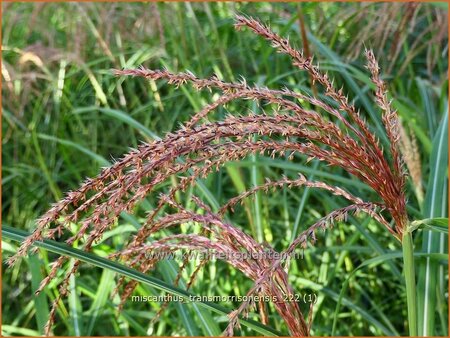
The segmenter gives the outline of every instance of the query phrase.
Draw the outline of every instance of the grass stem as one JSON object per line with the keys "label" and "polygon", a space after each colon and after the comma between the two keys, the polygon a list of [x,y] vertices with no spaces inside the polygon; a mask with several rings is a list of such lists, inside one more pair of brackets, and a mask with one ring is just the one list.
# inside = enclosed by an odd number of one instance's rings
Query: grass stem
{"label": "grass stem", "polygon": [[408,226],[407,231],[404,233],[402,241],[403,252],[404,268],[404,274],[406,287],[407,299],[408,316],[409,336],[417,336],[417,313],[416,292],[415,271],[413,251],[413,245],[412,234]]}

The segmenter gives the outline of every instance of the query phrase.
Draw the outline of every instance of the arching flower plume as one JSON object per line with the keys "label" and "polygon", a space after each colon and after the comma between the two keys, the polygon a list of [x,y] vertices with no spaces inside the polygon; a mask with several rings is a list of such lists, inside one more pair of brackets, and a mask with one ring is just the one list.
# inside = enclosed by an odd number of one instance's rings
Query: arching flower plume
{"label": "arching flower plume", "polygon": [[[387,229],[396,239],[401,240],[408,219],[404,191],[405,173],[399,150],[399,120],[387,97],[385,84],[380,77],[378,65],[372,51],[366,51],[367,65],[376,86],[375,102],[380,109],[390,146],[384,150],[357,109],[344,94],[343,90],[334,88],[332,79],[299,50],[292,47],[287,39],[282,38],[265,25],[249,17],[237,16],[235,27],[240,29],[245,27],[267,40],[279,52],[290,56],[293,66],[308,73],[321,92],[333,102],[287,89],[271,89],[248,84],[245,80],[234,83],[226,82],[215,76],[203,79],[189,72],[176,74],[166,70],[134,69],[114,70],[115,76],[131,76],[154,80],[165,80],[170,85],[181,86],[190,84],[195,90],[210,90],[220,94],[218,99],[207,105],[177,130],[164,136],[162,140],[141,144],[110,166],[103,169],[97,177],[87,179],[77,190],[68,192],[64,198],[55,204],[38,220],[36,230],[22,245],[10,263],[25,255],[35,241],[58,238],[71,233],[69,224],[76,223],[80,228],[66,240],[67,244],[82,243],[83,250],[89,251],[116,222],[121,212],[133,213],[138,205],[147,195],[161,192],[161,184],[174,176],[178,177],[177,185],[160,195],[156,207],[148,213],[140,229],[122,251],[115,253],[110,257],[144,273],[153,269],[161,256],[153,253],[173,253],[178,251],[199,252],[208,251],[226,257],[225,261],[251,279],[254,284],[247,295],[261,294],[280,298],[295,293],[288,281],[287,263],[296,249],[316,240],[316,230],[330,228],[335,222],[345,222],[349,214],[366,213]],[[371,187],[380,198],[375,201],[365,201],[342,188],[319,181],[312,181],[300,173],[296,178],[283,177],[278,180],[270,180],[231,199],[215,211],[197,197],[193,197],[194,209],[187,209],[177,202],[176,195],[182,193],[230,161],[238,161],[252,154],[268,154],[272,157],[298,154],[341,168]],[[347,201],[348,205],[333,211],[302,232],[282,253],[282,259],[268,259],[263,254],[275,248],[259,243],[242,229],[225,220],[224,216],[232,212],[238,204],[260,191],[265,192],[284,187],[295,189],[305,187],[323,190]],[[290,333],[295,336],[309,336],[310,325],[305,320],[302,310],[296,302],[277,302],[273,306],[283,319]],[[262,114],[238,112],[219,121],[210,118],[216,109],[237,100],[253,100],[271,107]],[[70,277],[79,269],[80,261],[76,262],[67,270],[52,308],[45,332],[50,335],[60,300],[67,295]],[[240,316],[245,316],[258,305],[250,301],[242,304],[229,315],[230,321],[225,333],[231,336],[238,325]],[[65,265],[68,258],[62,256],[54,262],[51,270],[36,292],[41,292]],[[121,307],[138,283],[120,278],[116,290],[121,293]],[[190,226],[190,233],[161,236],[162,230],[173,229],[183,224]],[[187,284],[188,289],[194,283],[200,269],[207,264],[207,258],[192,272]],[[175,281],[176,286],[189,262],[184,259]],[[241,259],[233,258],[237,252],[253,254],[257,258]],[[261,321],[266,323],[268,316],[260,307]]]}

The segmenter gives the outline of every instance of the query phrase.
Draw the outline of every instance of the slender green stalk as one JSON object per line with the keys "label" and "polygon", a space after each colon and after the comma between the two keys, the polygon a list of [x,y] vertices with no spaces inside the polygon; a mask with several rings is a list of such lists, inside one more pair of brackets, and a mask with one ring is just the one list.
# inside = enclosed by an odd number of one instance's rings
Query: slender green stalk
{"label": "slender green stalk", "polygon": [[415,271],[413,251],[413,245],[412,234],[409,227],[407,227],[407,230],[404,234],[402,240],[403,253],[404,267],[404,274],[406,287],[407,299],[408,316],[409,336],[417,336],[417,313],[416,292]]}

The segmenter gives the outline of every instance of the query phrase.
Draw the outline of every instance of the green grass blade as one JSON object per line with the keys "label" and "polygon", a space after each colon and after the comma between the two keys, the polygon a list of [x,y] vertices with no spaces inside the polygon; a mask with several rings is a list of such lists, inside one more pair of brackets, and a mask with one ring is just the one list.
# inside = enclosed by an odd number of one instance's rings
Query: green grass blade
{"label": "green grass blade", "polygon": [[[307,199],[308,200],[310,189],[311,188],[307,187],[303,191],[301,200],[297,210],[297,212],[294,223],[292,231],[291,241],[295,240],[298,234],[299,230],[300,222]],[[318,167],[320,162],[319,161],[315,161],[314,166],[313,164],[312,169],[317,170]],[[309,177],[310,181],[314,179],[314,174],[313,174]]]}
{"label": "green grass blade", "polygon": [[43,174],[47,181],[50,189],[55,199],[55,200],[59,200],[61,198],[62,194],[55,182],[50,171],[48,167],[40,146],[38,140],[36,133],[32,133],[32,140],[37,158],[37,160],[43,173]]}
{"label": "green grass blade", "polygon": [[2,325],[1,329],[2,331],[2,336],[16,336],[18,335],[32,337],[38,337],[42,335],[37,331],[25,328],[22,328],[16,327],[12,325]]}
{"label": "green grass blade", "polygon": [[[366,267],[373,267],[387,262],[388,261],[400,258],[404,257],[403,256],[402,252],[393,252],[391,253],[383,254],[365,261],[353,270],[348,276],[342,286],[336,306],[334,315],[333,326],[331,336],[335,336],[336,334],[337,321],[340,308],[342,304],[342,300],[344,296],[348,286],[349,282],[356,274],[360,270]],[[440,260],[447,260],[448,256],[441,254],[431,254],[421,253],[415,252],[413,257],[428,257],[437,261]],[[394,334],[399,335],[398,332]]]}
{"label": "green grass blade", "polygon": [[[274,159],[270,158],[266,156],[260,156],[259,158],[258,165],[262,165],[271,167],[278,168],[295,172],[300,172],[306,175],[313,175],[320,178],[325,179],[329,179],[333,181],[333,182],[345,184],[363,190],[372,190],[367,185],[355,179],[351,179],[335,174],[325,171],[319,170],[307,165],[303,165],[289,161]],[[236,166],[243,167],[250,167],[254,164],[249,160],[244,159],[242,161],[235,163]]]}
{"label": "green grass blade", "polygon": [[[255,238],[260,244],[264,241],[263,216],[262,212],[261,193],[257,192],[254,197],[253,202],[253,211],[255,224],[256,234]],[[259,170],[257,170],[257,161],[258,163],[257,155],[253,154],[250,155],[250,159],[253,164],[251,168],[251,182],[252,188],[261,185],[261,175]]]}
{"label": "green grass blade", "polygon": [[[80,300],[77,293],[76,282],[75,275],[71,275],[69,281],[69,293],[68,300],[70,311],[70,317],[72,325],[73,335],[78,337],[84,335],[84,329],[83,322],[81,314],[82,314],[82,309]],[[72,268],[73,260],[72,260],[70,269]]]}
{"label": "green grass blade", "polygon": [[418,78],[416,80],[422,102],[424,112],[426,116],[427,125],[429,134],[433,139],[436,131],[436,122],[437,124],[436,118],[437,114],[435,110],[435,106],[432,102],[433,98],[430,94],[429,89],[430,91],[429,84],[422,79]]}
{"label": "green grass blade", "polygon": [[[373,234],[371,232],[367,227],[362,225],[354,216],[349,216],[348,220],[358,231],[364,239],[373,250],[380,255],[386,254],[388,250],[386,249],[377,237]],[[401,277],[401,273],[397,266],[391,262],[387,262],[394,275],[399,278]],[[323,198],[325,199],[330,206],[334,208],[338,208],[339,204],[331,197],[327,196]]]}
{"label": "green grass blade", "polygon": [[73,141],[63,139],[49,135],[43,134],[39,134],[38,132],[37,137],[40,139],[52,141],[62,144],[62,145],[74,148],[94,159],[96,161],[102,166],[108,166],[112,164],[102,156],[99,155],[83,146],[78,143],[72,142]]}
{"label": "green grass blade", "polygon": [[[178,302],[174,302],[174,305],[185,328],[188,335],[191,336],[198,336],[199,334],[195,321],[191,318],[191,314],[189,310],[185,304]],[[158,268],[162,273],[165,281],[173,284],[174,279],[175,279],[177,274],[177,270],[173,261],[169,261],[159,261]]]}
{"label": "green grass blade", "polygon": [[449,219],[444,217],[439,217],[437,218],[430,218],[411,222],[411,226],[413,230],[418,229],[423,229],[430,230],[442,233],[448,235],[448,231]]}
{"label": "green grass blade", "polygon": [[[227,172],[238,194],[242,193],[247,190],[244,177],[242,173],[238,167],[232,164],[228,163],[226,167]],[[257,228],[255,227],[255,223],[253,219],[253,215],[251,211],[251,206],[247,198],[244,201],[244,207],[248,220],[251,233],[255,239],[257,236]],[[250,167],[253,168],[253,166]]]}
{"label": "green grass blade", "polygon": [[412,235],[410,229],[407,229],[402,238],[403,260],[405,283],[406,289],[408,317],[408,323],[409,335],[413,337],[417,335],[417,310],[416,287],[415,267],[414,254],[414,249]]}
{"label": "green grass blade", "polygon": [[448,3],[443,1],[441,2],[430,2],[430,4],[438,8],[448,10]]}
{"label": "green grass blade", "polygon": [[[360,314],[367,322],[371,324],[379,330],[385,335],[395,335],[392,331],[363,308],[357,305],[347,298],[342,298],[342,304],[348,307],[354,311]],[[332,299],[337,302],[339,299],[339,295],[334,291],[320,284],[304,278],[298,278],[298,281],[303,285],[314,290],[322,292],[328,296]]]}
{"label": "green grass blade", "polygon": [[[205,336],[220,336],[222,332],[217,324],[214,320],[210,313],[199,307],[196,303],[192,303],[192,308],[200,322],[200,326]],[[190,317],[190,312],[185,304],[176,303],[175,305],[181,317],[186,328],[190,335],[195,336],[199,336],[195,321]],[[172,283],[177,273],[176,263],[172,261],[160,261],[159,268],[163,267],[163,274],[165,274],[165,279]],[[182,277],[179,282],[179,286],[185,290],[186,286],[184,281]]]}
{"label": "green grass blade", "polygon": [[[430,162],[431,169],[425,198],[424,209],[424,215],[429,218],[445,217],[447,213],[445,201],[447,200],[447,188],[446,184],[448,165],[448,111],[447,111],[440,124],[433,141],[433,145]],[[427,257],[426,261],[419,265],[418,274],[418,306],[419,312],[418,331],[418,335],[422,336],[429,335],[435,335],[436,291],[440,290],[439,283],[444,282],[437,278],[438,274],[438,265]],[[443,253],[445,247],[440,243],[444,242],[445,234],[439,234],[433,231],[428,230],[424,230],[422,237],[422,251],[426,253],[432,253],[439,252]]]}
{"label": "green grass blade", "polygon": [[74,114],[81,114],[88,113],[94,111],[98,111],[105,115],[116,119],[129,125],[137,130],[144,136],[148,139],[155,140],[160,140],[160,137],[139,122],[134,119],[124,112],[119,110],[107,108],[103,108],[95,106],[90,106],[92,107],[87,107],[75,109],[73,111]]}
{"label": "green grass blade", "polygon": [[[34,295],[34,298],[37,324],[39,331],[43,336],[44,333],[44,328],[48,318],[49,314],[49,307],[46,294],[43,292],[38,295],[39,296]],[[41,270],[42,263],[36,255],[29,255],[29,263],[31,275],[32,289],[35,290],[38,288],[40,283],[43,277]]]}
{"label": "green grass blade", "polygon": [[100,282],[98,285],[97,292],[95,293],[94,300],[88,312],[90,318],[86,334],[88,336],[92,335],[93,330],[96,323],[101,310],[105,307],[108,300],[109,293],[111,290],[114,283],[114,272],[108,270],[104,270],[100,278]]}

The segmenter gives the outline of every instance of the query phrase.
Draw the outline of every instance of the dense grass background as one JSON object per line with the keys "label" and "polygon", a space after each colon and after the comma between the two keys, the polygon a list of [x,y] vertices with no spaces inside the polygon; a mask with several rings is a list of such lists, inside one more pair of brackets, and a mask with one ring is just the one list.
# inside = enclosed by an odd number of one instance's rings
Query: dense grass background
{"label": "dense grass background", "polygon": [[[276,54],[266,42],[247,31],[237,32],[233,29],[233,13],[240,12],[257,17],[291,39],[293,44],[307,47],[324,70],[329,71],[351,96],[383,143],[386,139],[380,123],[380,112],[373,103],[369,78],[364,68],[364,45],[374,49],[405,129],[417,139],[425,199],[410,180],[407,187],[411,220],[447,215],[446,182],[448,78],[447,4],[384,4],[362,3],[259,3],[255,4],[211,3],[177,3],[165,4],[131,3],[92,4],[62,3],[47,4],[3,3],[2,48],[2,225],[32,231],[34,220],[66,191],[77,187],[84,177],[96,175],[101,168],[140,142],[164,135],[213,98],[213,94],[196,92],[190,87],[175,89],[165,84],[112,77],[110,69],[143,65],[153,68],[167,67],[174,71],[189,70],[202,77],[215,73],[231,82],[243,76],[250,82],[277,88],[286,86],[299,91],[312,92],[308,76],[292,67],[287,57]],[[353,218],[322,235],[315,246],[304,251],[304,258],[291,264],[290,281],[299,294],[316,294],[312,334],[317,335],[406,335],[406,301],[399,244],[381,226],[366,218]],[[227,318],[189,305],[171,304],[154,327],[148,325],[160,304],[128,302],[121,314],[114,311],[118,298],[109,298],[115,285],[115,273],[85,264],[72,282],[72,293],[59,309],[55,335],[218,335],[226,326]],[[345,202],[325,193],[306,189],[285,189],[268,195],[260,194],[237,210],[232,222],[262,241],[267,241],[281,251],[300,230]],[[343,187],[368,200],[375,198],[371,190],[340,170],[298,157],[293,160],[253,156],[211,175],[195,192],[211,204],[221,204],[241,191],[263,182],[265,177],[294,176],[299,172]],[[3,264],[2,299],[2,335],[40,335],[51,303],[57,293],[56,280],[37,298],[32,292],[56,255],[42,250],[11,268]],[[429,321],[428,334],[448,335],[447,261],[433,260],[427,270],[424,256],[417,256],[419,278],[432,281],[428,311],[419,310],[422,321]],[[251,284],[244,276],[220,261],[207,265],[191,291],[198,295],[245,295]],[[145,211],[156,200],[150,195],[137,215],[123,217],[109,239],[97,245],[92,252],[103,257],[119,248],[134,231]],[[419,231],[415,235],[416,252],[447,252],[447,238],[442,234]],[[177,262],[167,261],[150,275],[170,284],[178,267]],[[258,108],[250,102],[220,109],[217,118],[229,112],[239,113]],[[15,252],[19,243],[4,239],[2,243],[3,260]],[[288,330],[272,310],[269,326],[285,334]],[[140,295],[161,294],[155,289],[142,284],[136,292]],[[259,333],[243,326],[241,334],[254,335]],[[221,305],[231,309],[239,305],[225,302]],[[302,24],[308,33],[304,41],[301,32]],[[310,304],[300,304],[306,314]],[[438,172],[440,181],[433,180]]]}

